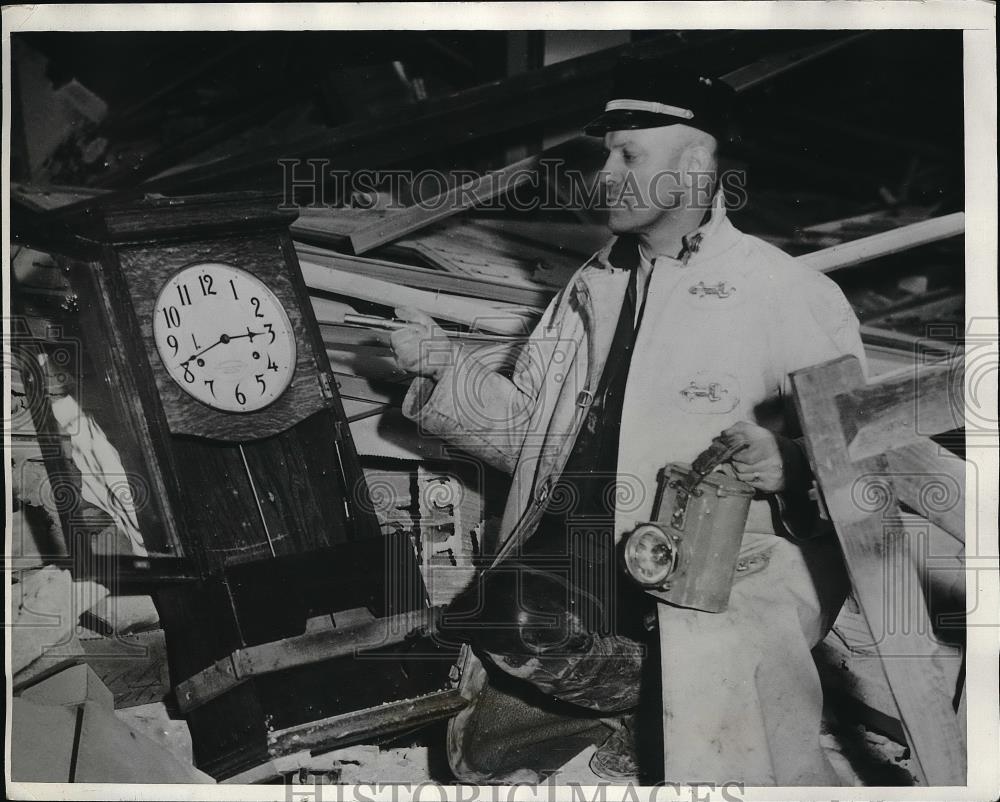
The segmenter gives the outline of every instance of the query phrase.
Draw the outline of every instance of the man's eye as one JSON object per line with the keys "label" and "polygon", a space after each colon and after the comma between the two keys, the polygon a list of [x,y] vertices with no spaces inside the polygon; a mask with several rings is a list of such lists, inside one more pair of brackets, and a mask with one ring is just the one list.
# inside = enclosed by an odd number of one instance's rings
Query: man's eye
{"label": "man's eye", "polygon": [[634,162],[637,158],[637,154],[632,153],[627,151],[623,152],[623,157],[626,162]]}

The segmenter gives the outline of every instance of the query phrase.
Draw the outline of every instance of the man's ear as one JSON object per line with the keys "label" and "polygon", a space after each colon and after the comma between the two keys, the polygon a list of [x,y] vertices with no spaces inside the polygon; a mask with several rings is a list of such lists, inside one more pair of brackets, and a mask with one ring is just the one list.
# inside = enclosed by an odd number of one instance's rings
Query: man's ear
{"label": "man's ear", "polygon": [[701,142],[696,141],[689,144],[682,154],[680,161],[680,167],[683,178],[684,184],[689,190],[694,191],[712,181],[716,167],[713,150]]}
{"label": "man's ear", "polygon": [[686,157],[688,162],[686,169],[690,172],[698,172],[705,173],[714,171],[715,167],[715,158],[712,149],[705,144],[700,142],[695,142],[690,145],[687,150]]}

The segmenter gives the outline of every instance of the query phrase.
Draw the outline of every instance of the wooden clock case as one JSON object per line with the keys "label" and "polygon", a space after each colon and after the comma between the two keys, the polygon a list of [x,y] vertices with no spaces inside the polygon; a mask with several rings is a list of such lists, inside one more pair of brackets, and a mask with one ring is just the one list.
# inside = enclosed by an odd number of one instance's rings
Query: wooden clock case
{"label": "wooden clock case", "polygon": [[[218,778],[228,777],[278,755],[307,748],[330,748],[451,713],[461,704],[453,687],[456,648],[443,648],[417,633],[360,654],[320,660],[315,653],[302,657],[302,637],[328,629],[338,632],[361,611],[365,623],[426,609],[427,595],[407,535],[382,537],[287,228],[297,213],[281,209],[277,197],[247,193],[181,198],[148,198],[113,206],[91,207],[31,234],[37,247],[58,252],[76,295],[80,331],[104,384],[96,395],[104,414],[116,420],[124,463],[134,465],[146,492],[136,515],[151,556],[111,562],[130,582],[148,580],[166,631],[172,683],[200,688],[250,647],[266,645],[277,656],[266,671],[225,678],[225,692],[205,695],[195,704],[182,705],[191,729],[197,765]],[[151,314],[160,287],[177,269],[203,262],[233,264],[260,278],[282,302],[296,336],[296,369],[290,385],[276,401],[254,413],[230,413],[210,408],[187,395],[167,374],[153,340]],[[99,574],[98,565],[109,565],[92,554],[77,560],[77,573]],[[365,714],[369,708],[384,711],[373,719]],[[102,578],[119,585],[123,576]]]}

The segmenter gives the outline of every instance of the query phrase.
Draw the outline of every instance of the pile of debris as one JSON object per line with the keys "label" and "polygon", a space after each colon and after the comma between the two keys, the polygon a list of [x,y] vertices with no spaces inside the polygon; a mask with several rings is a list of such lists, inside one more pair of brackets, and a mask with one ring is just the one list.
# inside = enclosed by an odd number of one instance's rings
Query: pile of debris
{"label": "pile of debris", "polygon": [[[600,142],[570,133],[608,85],[613,64],[623,52],[664,53],[728,65],[730,81],[746,90],[769,82],[798,66],[857,46],[857,37],[813,35],[789,52],[787,35],[751,39],[741,32],[680,33],[653,37],[499,80],[467,59],[471,84],[448,84],[445,70],[393,61],[361,71],[345,64],[323,76],[317,92],[298,92],[278,109],[279,87],[238,114],[238,80],[217,75],[203,89],[205,105],[227,101],[218,115],[183,107],[184,91],[258,41],[235,38],[200,68],[187,71],[140,104],[110,104],[72,80],[56,88],[39,53],[22,47],[17,78],[22,88],[33,82],[72,133],[62,140],[28,141],[13,198],[20,229],[49,226],[71,210],[137,193],[177,193],[289,185],[278,160],[320,158],[350,176],[405,164],[446,177],[436,191],[422,191],[417,182],[325,195],[329,184],[293,182],[301,206],[291,234],[383,534],[409,537],[433,605],[445,604],[470,581],[483,557],[495,552],[498,520],[509,480],[421,431],[401,413],[410,378],[394,362],[384,321],[405,305],[430,313],[463,348],[481,350],[495,364],[509,363],[549,301],[608,236],[597,212],[573,198],[594,196],[602,155]],[[59,500],[29,426],[15,430],[14,509],[14,773],[17,780],[211,782],[192,766],[190,738],[171,705],[164,636],[150,599],[79,581],[42,559],[67,556],[58,514]],[[963,215],[957,209],[948,157],[918,142],[902,174],[852,176],[783,145],[779,134],[763,129],[745,139],[742,156],[770,167],[791,167],[732,214],[739,228],[765,238],[839,282],[860,317],[873,375],[910,365],[917,346],[948,353],[960,339],[964,320]],[[421,745],[388,752],[364,745],[322,756],[294,755],[233,780],[269,782],[278,773],[323,774],[340,782],[436,779]],[[66,281],[45,254],[15,247],[12,268],[23,315],[45,350],[73,303]],[[93,531],[129,539],[128,515],[99,505],[109,495],[103,487],[81,492]],[[137,121],[162,118],[173,102],[184,113],[163,139],[150,139]],[[809,195],[789,183],[790,173],[844,191]],[[438,35],[426,34],[427,46],[454,68],[458,55]],[[924,336],[929,323],[952,327],[951,342],[934,344]],[[545,160],[559,161],[578,184],[551,178]],[[12,410],[25,402],[21,376],[14,376]],[[565,128],[526,138],[525,132],[556,121]],[[68,459],[81,456],[70,438],[61,446]],[[826,121],[798,120],[813,131],[825,130]],[[893,742],[886,742],[895,764],[905,760]],[[116,473],[107,461],[91,477]],[[872,131],[853,131],[859,141],[870,142]]]}

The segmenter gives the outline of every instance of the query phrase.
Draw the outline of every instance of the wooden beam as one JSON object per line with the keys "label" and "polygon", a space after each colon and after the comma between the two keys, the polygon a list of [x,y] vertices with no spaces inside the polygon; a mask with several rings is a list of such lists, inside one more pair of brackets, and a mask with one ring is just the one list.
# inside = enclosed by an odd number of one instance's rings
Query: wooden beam
{"label": "wooden beam", "polygon": [[966,462],[958,457],[946,455],[941,447],[926,438],[887,452],[886,458],[894,489],[899,500],[961,542],[965,543],[965,510],[964,506]]}
{"label": "wooden beam", "polygon": [[865,31],[846,36],[830,42],[824,42],[812,47],[795,49],[767,56],[757,61],[721,76],[721,78],[739,93],[772,79],[785,72],[822,57],[867,36],[870,32]]}
{"label": "wooden beam", "polygon": [[841,706],[845,701],[850,713],[864,722],[869,727],[885,734],[902,744],[906,744],[906,737],[898,717],[899,713],[877,654],[855,652],[839,638],[836,630],[820,643],[813,651],[826,699],[833,695],[838,696],[837,703],[838,720]]}
{"label": "wooden beam", "polygon": [[[300,260],[300,267],[308,289],[351,297],[390,307],[410,306],[419,309],[434,318],[464,325],[484,331],[502,334],[523,335],[530,331],[531,323],[523,317],[488,304],[407,287]],[[318,316],[324,299],[312,298],[312,302]]]}
{"label": "wooden beam", "polygon": [[867,261],[899,252],[964,233],[965,219],[964,211],[923,221],[871,236],[855,240],[797,257],[797,261],[821,272],[828,272],[857,265]]}
{"label": "wooden beam", "polygon": [[453,716],[469,703],[457,688],[433,692],[419,697],[386,703],[377,707],[351,712],[278,730],[268,730],[268,754],[274,756],[310,750],[317,752],[329,751],[333,746],[341,747],[358,743],[369,743],[401,730],[412,730],[431,722]]}
{"label": "wooden beam", "polygon": [[960,319],[964,319],[964,306],[965,302],[964,289],[943,287],[937,290],[927,292],[881,309],[877,313],[865,318],[867,324],[877,326],[892,326],[894,321],[918,320],[924,322],[938,324],[942,321]]}
{"label": "wooden beam", "polygon": [[703,32],[685,31],[594,53],[446,96],[433,98],[409,106],[405,114],[393,110],[291,142],[258,149],[149,179],[143,187],[163,191],[181,186],[217,185],[219,180],[269,168],[278,172],[279,159],[316,156],[331,159],[331,167],[342,169],[382,167],[485,137],[494,136],[547,120],[562,118],[594,108],[610,89],[613,68],[620,55],[680,55],[727,43],[736,35],[732,32]]}
{"label": "wooden beam", "polygon": [[[914,766],[921,780],[928,785],[966,785],[965,730],[952,707],[954,688],[933,660],[938,648],[930,631],[922,631],[904,616],[913,603],[919,603],[918,609],[927,610],[920,579],[901,528],[887,525],[898,513],[890,493],[883,504],[876,487],[875,498],[867,498],[864,488],[886,474],[885,458],[872,456],[853,462],[848,454],[847,439],[841,427],[841,410],[835,400],[838,394],[858,392],[865,385],[860,363],[855,357],[846,357],[792,373],[791,379],[809,457],[842,548],[853,589],[887,678],[913,756]],[[900,601],[900,593],[909,595]]]}
{"label": "wooden beam", "polygon": [[388,261],[318,250],[307,246],[296,245],[299,258],[317,265],[415,288],[442,292],[480,299],[488,299],[525,306],[543,308],[557,291],[539,285],[538,290],[488,279],[450,273],[441,270],[417,267]]}
{"label": "wooden beam", "polygon": [[958,343],[919,337],[866,324],[859,327],[862,340],[866,345],[878,346],[906,352],[913,355],[914,360],[925,360],[929,357],[942,358],[954,357],[962,352]]}
{"label": "wooden beam", "polygon": [[496,219],[476,219],[476,225],[481,228],[497,232],[506,242],[517,241],[541,247],[554,248],[578,258],[582,261],[589,258],[609,241],[611,235],[606,226],[580,223],[548,222]]}
{"label": "wooden beam", "polygon": [[216,698],[252,677],[300,667],[341,657],[354,656],[359,652],[402,642],[416,630],[433,626],[439,612],[432,608],[415,610],[377,619],[366,609],[358,622],[334,627],[332,616],[318,616],[319,626],[310,631],[308,622],[305,633],[269,642],[242,647],[178,684],[174,689],[179,711],[185,714]]}
{"label": "wooden beam", "polygon": [[394,241],[408,234],[483,203],[497,196],[511,191],[531,180],[537,171],[539,156],[536,155],[516,162],[501,169],[468,181],[448,191],[403,210],[392,213],[349,235],[350,245],[355,254],[360,255],[380,246]]}
{"label": "wooden beam", "polygon": [[862,385],[836,396],[835,403],[840,415],[838,426],[843,429],[850,459],[858,461],[918,442],[925,437],[960,428],[964,424],[963,383],[962,362],[945,361],[940,363],[901,371],[870,385]]}

